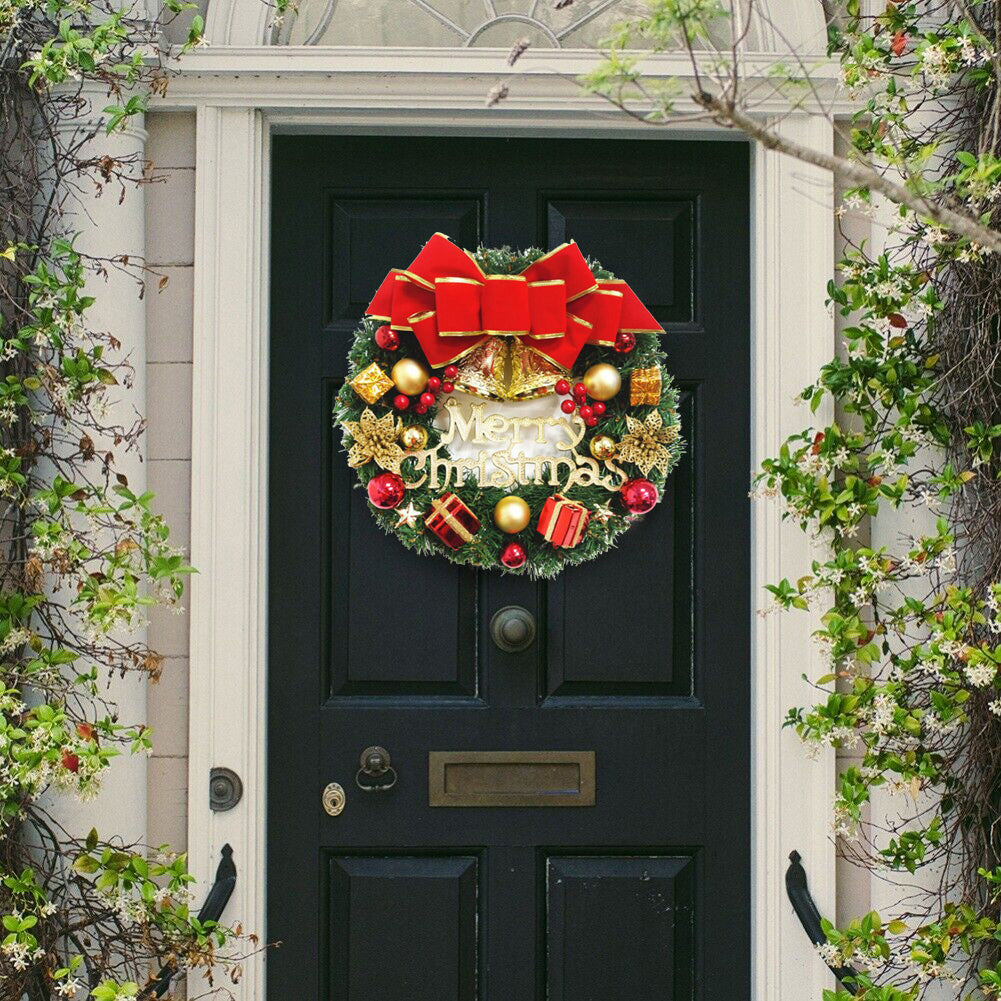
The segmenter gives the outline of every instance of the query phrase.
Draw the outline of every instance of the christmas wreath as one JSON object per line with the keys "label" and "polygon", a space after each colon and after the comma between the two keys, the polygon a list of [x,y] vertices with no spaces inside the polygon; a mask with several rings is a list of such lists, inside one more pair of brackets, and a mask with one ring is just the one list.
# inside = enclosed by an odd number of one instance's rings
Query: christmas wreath
{"label": "christmas wreath", "polygon": [[335,401],[335,421],[342,427],[349,465],[356,469],[378,523],[414,551],[444,555],[454,562],[548,578],[607,551],[632,522],[658,504],[665,479],[684,453],[676,397],[657,335],[663,331],[629,287],[570,243],[551,251],[480,248],[471,254],[435,233],[408,269],[390,271],[370,304],[350,348],[348,376]]}

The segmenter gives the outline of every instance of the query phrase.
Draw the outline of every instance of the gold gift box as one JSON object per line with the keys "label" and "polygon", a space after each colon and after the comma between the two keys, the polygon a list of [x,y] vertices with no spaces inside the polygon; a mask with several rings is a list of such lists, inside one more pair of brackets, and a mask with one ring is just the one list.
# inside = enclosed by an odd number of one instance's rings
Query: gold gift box
{"label": "gold gift box", "polygon": [[375,404],[395,384],[377,364],[373,362],[351,380],[350,384],[357,394],[370,405]]}
{"label": "gold gift box", "polygon": [[630,376],[630,402],[631,406],[642,405],[658,405],[661,397],[661,373],[658,365],[650,368],[633,370]]}

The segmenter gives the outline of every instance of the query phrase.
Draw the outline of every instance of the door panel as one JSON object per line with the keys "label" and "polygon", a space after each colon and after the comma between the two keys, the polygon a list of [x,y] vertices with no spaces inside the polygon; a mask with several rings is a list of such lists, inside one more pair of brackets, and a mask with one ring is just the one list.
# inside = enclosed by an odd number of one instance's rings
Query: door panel
{"label": "door panel", "polygon": [[[274,144],[270,468],[268,936],[284,944],[268,958],[269,996],[338,1001],[534,1001],[732,999],[749,994],[749,518],[748,162],[745,147],[735,143],[275,136]],[[662,341],[679,388],[687,452],[655,513],[629,530],[615,551],[545,584],[413,555],[375,527],[331,423],[332,401],[344,378],[350,336],[374,288],[390,267],[405,267],[435,230],[465,245],[554,246],[569,238],[629,282],[666,328]],[[432,805],[429,766],[436,752],[594,752],[594,805]],[[467,789],[538,782],[547,796],[562,796],[566,765],[515,770],[492,766],[463,774]],[[520,653],[503,652],[490,641],[489,619],[506,604],[524,606],[538,622],[537,642]],[[399,780],[389,792],[361,792],[354,782],[361,750],[377,743],[389,749]],[[324,814],[320,793],[329,781],[343,785],[348,801],[339,817]]]}
{"label": "door panel", "polygon": [[[548,220],[547,234],[550,247],[574,240],[618,276],[627,276],[631,287],[661,323],[691,322],[694,318],[695,269],[693,231],[695,200],[668,200],[653,198],[623,198],[621,191],[615,200],[598,198],[586,200],[553,199],[546,204]],[[636,269],[637,247],[641,247],[646,267]],[[601,256],[597,255],[596,247],[602,247]]]}
{"label": "door panel", "polygon": [[473,857],[331,857],[329,861],[329,905],[330,949],[333,960],[333,996],[358,1001],[416,1001],[457,1001],[474,996],[477,974],[477,859]]}
{"label": "door panel", "polygon": [[[693,997],[695,865],[691,857],[558,857],[547,858],[546,935],[548,1001],[600,1001],[621,995],[622,983],[632,983],[631,1001],[690,1001]],[[643,969],[643,979],[636,978],[635,970]]]}

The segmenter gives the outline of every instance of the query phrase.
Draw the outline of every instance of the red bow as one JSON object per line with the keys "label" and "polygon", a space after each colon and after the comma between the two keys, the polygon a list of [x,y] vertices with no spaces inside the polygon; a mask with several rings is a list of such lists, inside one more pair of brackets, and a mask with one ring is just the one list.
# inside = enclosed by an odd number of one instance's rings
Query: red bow
{"label": "red bow", "polygon": [[596,280],[575,242],[566,243],[533,262],[518,275],[485,275],[472,256],[436,232],[406,270],[393,269],[380,286],[365,313],[387,322],[396,330],[413,330],[432,368],[454,363],[492,336],[524,337],[538,353],[565,369],[570,370],[586,342],[612,348],[619,331],[663,333],[661,327],[624,280]]}

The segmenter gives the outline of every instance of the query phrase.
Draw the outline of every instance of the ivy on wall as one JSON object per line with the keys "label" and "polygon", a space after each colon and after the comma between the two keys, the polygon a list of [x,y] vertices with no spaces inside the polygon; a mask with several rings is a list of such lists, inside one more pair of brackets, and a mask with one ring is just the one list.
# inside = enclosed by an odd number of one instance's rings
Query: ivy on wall
{"label": "ivy on wall", "polygon": [[[61,797],[92,798],[118,757],[148,753],[153,736],[141,720],[121,719],[113,693],[159,676],[163,660],[144,641],[146,614],[155,603],[177,604],[189,567],[151,497],[130,484],[126,470],[144,432],[144,421],[127,403],[133,374],[124,346],[130,331],[104,330],[92,316],[105,277],[114,271],[133,277],[137,296],[159,278],[124,254],[99,259],[78,249],[74,230],[93,197],[125,199],[147,179],[143,160],[107,154],[101,137],[127,127],[169,83],[158,57],[162,28],[178,16],[189,20],[188,48],[200,42],[202,24],[194,3],[166,0],[160,18],[149,22],[145,5],[124,8],[103,0],[14,0],[0,6],[0,485],[0,965],[0,998],[22,1001],[91,997],[100,1001],[153,996],[147,986],[158,969],[218,971],[220,985],[240,972],[231,930],[194,916],[185,858],[168,847],[130,843],[116,826],[134,827],[133,818],[108,817],[105,830],[72,830],[62,824]],[[94,94],[107,95],[104,108],[91,106]]]}

